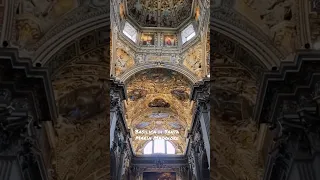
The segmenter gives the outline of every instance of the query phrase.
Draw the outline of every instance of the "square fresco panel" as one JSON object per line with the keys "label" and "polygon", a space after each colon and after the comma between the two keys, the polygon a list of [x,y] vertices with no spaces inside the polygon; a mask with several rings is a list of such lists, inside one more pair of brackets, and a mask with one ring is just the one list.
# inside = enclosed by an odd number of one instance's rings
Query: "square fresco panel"
{"label": "square fresco panel", "polygon": [[161,172],[163,173],[159,172],[144,172],[143,175],[143,180],[176,180],[176,173],[174,172]]}
{"label": "square fresco panel", "polygon": [[151,46],[155,45],[155,34],[142,34],[141,39],[141,44],[147,46]]}
{"label": "square fresco panel", "polygon": [[163,40],[164,47],[165,46],[176,46],[177,42],[176,41],[176,36],[174,35],[164,35]]}

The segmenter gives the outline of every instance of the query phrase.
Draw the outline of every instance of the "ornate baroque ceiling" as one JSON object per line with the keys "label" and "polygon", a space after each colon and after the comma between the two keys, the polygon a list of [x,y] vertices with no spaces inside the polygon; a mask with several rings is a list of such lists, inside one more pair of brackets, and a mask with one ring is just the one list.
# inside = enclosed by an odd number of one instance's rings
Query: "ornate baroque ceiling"
{"label": "ornate baroque ceiling", "polygon": [[[105,129],[109,129],[109,123],[105,123],[105,118],[109,114],[90,108],[90,103],[98,104],[103,110],[104,104],[100,102],[95,102],[97,97],[103,95],[102,80],[109,77],[108,71],[110,56],[108,51],[109,35],[108,27],[109,5],[104,5],[102,1],[94,0],[74,1],[58,0],[56,4],[34,0],[32,5],[29,1],[15,0],[2,0],[0,4],[0,23],[1,41],[6,40],[14,47],[19,47],[20,56],[29,57],[35,62],[40,62],[51,69],[54,74],[52,76],[57,103],[60,113],[59,124],[53,128],[56,133],[55,140],[54,164],[55,174],[60,180],[87,179],[108,179],[107,175],[100,172],[110,164],[104,160],[108,158],[108,143]],[[212,75],[217,93],[212,101],[216,103],[213,114],[211,137],[220,137],[210,139],[213,146],[212,159],[215,174],[211,175],[211,179],[248,179],[256,180],[259,173],[259,163],[255,144],[257,133],[251,122],[251,110],[255,105],[257,86],[255,81],[259,81],[259,72],[277,64],[297,48],[308,42],[312,44],[320,40],[319,24],[320,20],[319,7],[312,7],[309,3],[313,1],[293,0],[276,1],[268,0],[229,0],[219,1],[211,1],[212,6],[211,16],[214,21],[210,29],[212,50],[211,57],[215,62],[211,64],[214,71]],[[166,126],[172,125],[167,117],[178,117],[182,114],[175,111],[183,102],[167,91],[166,96],[162,97],[166,103],[162,114],[154,114],[152,109],[161,107],[150,107],[143,103],[149,110],[143,113],[150,118],[143,119],[135,118],[136,122],[152,122],[152,117],[163,117]],[[148,80],[149,84],[154,86],[143,86],[146,90],[146,97],[153,97],[150,91],[155,88],[157,83]],[[143,14],[142,23],[145,23],[147,14]],[[179,123],[188,122],[181,117]],[[164,99],[172,95],[172,101]],[[180,103],[171,106],[173,100]],[[10,7],[7,12],[2,10],[6,7]],[[227,28],[220,26],[223,21]],[[90,22],[89,27],[82,24]],[[165,12],[158,8],[157,12]],[[85,113],[78,113],[77,109]],[[129,98],[128,103],[133,103]]]}
{"label": "ornate baroque ceiling", "polygon": [[192,105],[189,99],[190,93],[191,83],[185,76],[174,71],[161,68],[157,69],[151,69],[142,71],[136,74],[129,79],[127,85],[128,100],[127,101],[126,118],[127,122],[133,133],[132,137],[134,150],[137,154],[141,154],[144,146],[144,144],[149,141],[136,139],[137,135],[133,132],[136,130],[179,130],[178,140],[171,141],[176,148],[177,154],[183,154],[186,146],[185,132],[190,128],[192,117]]}
{"label": "ornate baroque ceiling", "polygon": [[169,28],[178,27],[182,23],[188,19],[192,14],[192,0],[127,0],[127,12],[140,26],[145,27],[171,27]]}

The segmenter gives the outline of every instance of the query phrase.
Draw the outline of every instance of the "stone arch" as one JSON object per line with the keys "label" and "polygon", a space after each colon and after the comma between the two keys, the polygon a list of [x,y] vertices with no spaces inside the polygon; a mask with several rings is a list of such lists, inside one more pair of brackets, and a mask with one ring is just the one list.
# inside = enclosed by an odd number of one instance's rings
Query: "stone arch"
{"label": "stone arch", "polygon": [[[234,45],[242,48],[245,50],[250,52],[250,55],[256,59],[258,64],[267,69],[271,69],[274,66],[280,66],[280,59],[283,58],[281,53],[277,50],[269,39],[263,34],[257,32],[253,28],[254,34],[260,36],[261,38],[254,37],[254,36],[245,30],[232,24],[217,18],[213,17],[210,24],[210,35],[211,43],[215,42],[213,41],[214,33],[222,34],[232,41],[233,41]],[[218,51],[221,49],[211,49],[214,51]]]}
{"label": "stone arch", "polygon": [[[106,85],[102,82],[108,80],[109,76],[109,66],[110,56],[109,52],[110,31],[108,27],[109,21],[108,16],[104,15],[95,21],[95,25],[87,29],[79,24],[74,25],[72,28],[68,28],[64,30],[69,32],[59,33],[50,40],[53,41],[65,36],[67,40],[60,44],[56,42],[40,48],[50,48],[53,50],[46,50],[41,58],[41,63],[48,67],[52,74],[52,82],[55,92],[57,103],[64,98],[66,94],[73,94],[84,88],[88,88],[87,95],[94,97],[103,97],[108,98],[108,94],[104,92],[99,96],[97,92],[104,91]],[[69,144],[77,148],[74,150],[79,157],[88,158],[96,158],[93,161],[97,164],[90,164],[81,171],[79,170],[85,164],[80,162],[80,166],[74,169],[68,167],[63,169],[64,172],[57,171],[59,177],[66,177],[65,174],[69,174],[74,178],[84,178],[98,171],[98,168],[108,167],[108,163],[104,160],[98,159],[92,152],[101,152],[101,149],[108,147],[105,141],[99,141],[104,147],[98,147],[99,143],[94,144],[96,147],[91,152],[86,151],[86,147],[92,147],[92,141],[89,136],[94,136],[94,140],[102,139],[106,139],[104,132],[98,134],[92,135],[92,129],[101,130],[106,129],[105,124],[106,112],[102,111],[94,114],[83,121],[74,123],[68,120],[68,117],[59,117],[58,122],[60,129],[56,128],[58,136],[57,141],[62,142],[56,144],[56,148],[61,150],[57,152],[57,167],[63,167],[65,163],[63,157],[68,156],[67,149],[62,143],[69,137]],[[90,48],[84,49],[80,49],[81,39],[91,36],[95,38]],[[80,161],[75,157],[70,157],[69,162],[76,164]],[[100,158],[108,159],[109,153],[108,151]],[[98,98],[106,105],[104,98]],[[78,94],[77,97],[82,99],[82,95]],[[91,145],[84,147],[82,146],[89,143]],[[92,90],[97,86],[98,91]],[[71,31],[78,28],[80,31]],[[64,131],[65,127],[71,130]],[[70,106],[74,103],[67,102]],[[92,75],[92,71],[98,72]],[[73,48],[71,53],[69,47]],[[99,38],[99,34],[104,34]],[[37,59],[34,63],[39,62]]]}
{"label": "stone arch", "polygon": [[[80,22],[72,26],[66,28],[54,36],[48,39],[42,46],[37,49],[35,53],[34,64],[37,63],[47,64],[50,58],[60,50],[78,38],[92,31],[100,29],[104,27],[108,27],[110,26],[110,22],[109,15],[105,14],[102,14],[102,15]],[[109,27],[106,30],[110,31]]]}
{"label": "stone arch", "polygon": [[195,83],[199,81],[200,79],[194,75],[191,71],[183,67],[168,63],[164,63],[161,65],[154,64],[149,63],[151,64],[145,64],[136,66],[133,68],[125,72],[119,77],[120,81],[125,83],[135,74],[140,72],[144,70],[155,68],[162,68],[172,70],[177,72],[183,75],[189,79],[192,83]]}

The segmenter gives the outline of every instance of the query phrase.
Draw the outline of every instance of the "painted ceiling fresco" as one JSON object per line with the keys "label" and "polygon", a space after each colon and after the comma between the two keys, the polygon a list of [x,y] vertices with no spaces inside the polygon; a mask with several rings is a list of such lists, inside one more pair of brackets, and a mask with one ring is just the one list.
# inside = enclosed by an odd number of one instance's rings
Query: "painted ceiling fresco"
{"label": "painted ceiling fresco", "polygon": [[192,5],[192,0],[127,0],[128,14],[138,22],[141,26],[146,27],[177,27],[183,22],[190,17],[191,13]]}
{"label": "painted ceiling fresco", "polygon": [[[185,132],[190,126],[192,118],[192,105],[189,99],[191,82],[182,75],[174,71],[166,69],[150,69],[139,72],[129,79],[127,85],[127,90],[128,98],[126,112],[126,118],[129,128],[134,131],[138,129],[149,130],[175,130],[179,131],[179,139],[172,142],[176,148],[177,154],[181,154],[185,149],[185,138],[184,136]],[[134,149],[138,154],[142,152],[144,145],[148,142],[145,140],[136,140],[134,132],[132,137],[133,141],[133,145]]]}

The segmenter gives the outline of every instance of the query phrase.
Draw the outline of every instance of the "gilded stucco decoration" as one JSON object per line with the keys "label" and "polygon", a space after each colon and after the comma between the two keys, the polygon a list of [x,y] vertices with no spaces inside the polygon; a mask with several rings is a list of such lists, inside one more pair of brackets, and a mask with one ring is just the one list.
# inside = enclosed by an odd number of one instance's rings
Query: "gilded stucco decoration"
{"label": "gilded stucco decoration", "polygon": [[[127,35],[124,31],[129,30],[127,28],[123,29],[119,15],[122,12],[118,12],[117,8],[114,8],[112,14],[114,16],[113,37],[112,63],[111,72],[112,76],[122,81],[124,81],[133,74],[145,67],[153,67],[166,66],[165,68],[177,70],[191,79],[195,82],[208,75],[208,61],[205,54],[206,48],[206,38],[203,37],[207,35],[208,26],[204,24],[209,21],[207,15],[208,9],[206,9],[205,13],[201,12],[203,8],[209,8],[203,6],[201,2],[190,2],[189,6],[190,18],[184,22],[180,22],[182,26],[175,29],[168,29],[162,26],[156,28],[151,25],[148,25],[141,27],[136,24],[136,19],[128,17],[130,14],[123,19],[123,22],[130,25],[137,30],[137,34],[132,39],[131,35]],[[163,3],[170,7],[173,5],[178,7],[180,3],[184,4],[188,1],[157,1],[153,2],[145,1],[127,1],[126,11],[130,12],[130,3],[134,3],[132,6],[139,8],[139,3],[147,5],[152,9],[149,5],[153,4]],[[189,24],[194,24],[195,36],[183,44],[181,42],[181,31]],[[124,50],[133,60],[119,60],[118,49]],[[111,3],[116,4],[122,3],[122,1],[115,0]],[[197,12],[193,12],[193,6],[197,8]],[[148,27],[148,29],[143,28]]]}
{"label": "gilded stucco decoration", "polygon": [[179,139],[171,141],[176,148],[177,154],[182,154],[184,151],[186,146],[185,141],[185,132],[190,128],[192,117],[192,105],[189,99],[191,83],[188,79],[181,74],[174,71],[160,68],[161,69],[150,69],[139,72],[131,77],[127,82],[127,88],[128,98],[126,106],[126,120],[129,127],[133,132],[132,140],[133,138],[133,149],[136,153],[141,154],[144,146],[147,142],[146,140],[136,139],[136,134],[133,133],[137,129],[154,130],[170,130],[174,129],[179,131]]}
{"label": "gilded stucco decoration", "polygon": [[185,66],[191,71],[198,77],[200,78],[204,77],[204,73],[203,68],[207,66],[203,64],[203,58],[205,58],[203,54],[205,54],[202,52],[206,50],[202,48],[205,46],[203,45],[207,42],[201,43],[203,42],[199,42],[199,43],[192,47],[185,53],[182,55],[183,59],[183,65]]}
{"label": "gilded stucco decoration", "polygon": [[[256,0],[252,1],[237,1],[236,9],[241,13],[248,18],[252,20],[258,25],[260,25],[262,31],[268,35],[270,39],[272,38],[274,43],[276,47],[281,49],[284,52],[290,53],[294,51],[297,47],[299,45],[297,37],[297,27],[298,23],[297,20],[297,16],[299,16],[298,8],[297,7],[298,5],[295,0],[275,1],[269,0],[265,1],[261,0]],[[245,7],[241,10],[240,7]]]}
{"label": "gilded stucco decoration", "polygon": [[135,63],[134,59],[128,53],[122,49],[118,48],[117,51],[117,58],[115,66],[115,72],[116,76],[120,76],[124,71],[133,67]]}
{"label": "gilded stucco decoration", "polygon": [[139,23],[140,26],[145,27],[177,27],[183,22],[189,18],[192,14],[190,10],[192,9],[192,0],[158,0],[154,1],[148,0],[127,0],[128,12],[127,12],[135,21]]}

